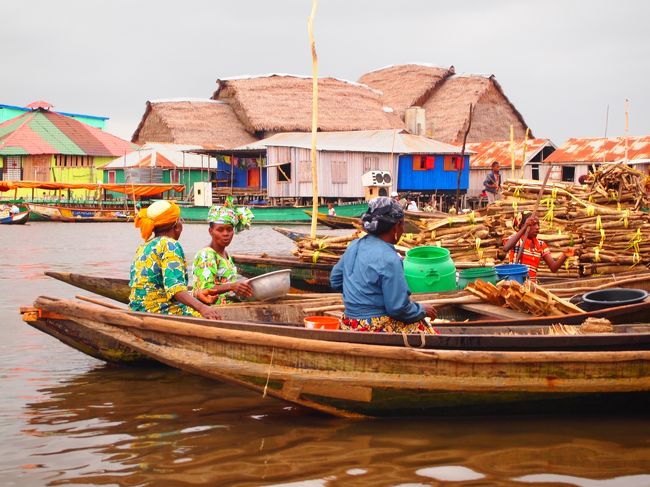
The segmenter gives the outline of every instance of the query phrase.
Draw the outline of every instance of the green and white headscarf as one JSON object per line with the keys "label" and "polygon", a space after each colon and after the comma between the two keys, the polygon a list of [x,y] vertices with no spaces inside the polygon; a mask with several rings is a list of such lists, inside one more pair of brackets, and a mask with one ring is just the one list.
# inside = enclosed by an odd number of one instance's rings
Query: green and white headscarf
{"label": "green and white headscarf", "polygon": [[222,206],[216,205],[212,206],[208,213],[207,221],[210,223],[219,224],[232,225],[236,233],[249,228],[254,218],[252,211],[246,207],[236,207],[234,206],[232,197],[227,197],[226,200]]}

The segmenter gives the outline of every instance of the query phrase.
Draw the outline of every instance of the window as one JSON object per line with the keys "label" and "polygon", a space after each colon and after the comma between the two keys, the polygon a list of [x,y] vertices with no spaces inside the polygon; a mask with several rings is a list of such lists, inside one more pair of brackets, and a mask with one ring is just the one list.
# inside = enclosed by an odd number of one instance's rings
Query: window
{"label": "window", "polygon": [[304,161],[299,161],[298,165],[299,171],[299,182],[312,182],[311,165],[311,160],[302,160]]}
{"label": "window", "polygon": [[170,183],[173,184],[179,184],[180,182],[180,171],[178,170],[171,170],[169,171]]}
{"label": "window", "polygon": [[284,164],[277,166],[277,182],[291,182],[291,162],[289,162]]}
{"label": "window", "polygon": [[58,154],[54,156],[55,158],[55,166],[60,167],[92,167],[94,164],[94,158],[91,156],[65,155]]}
{"label": "window", "polygon": [[539,171],[539,164],[531,164],[531,178],[534,180],[540,180]]}
{"label": "window", "polygon": [[364,175],[367,172],[374,170],[378,170],[379,168],[379,158],[377,157],[364,157],[363,167],[363,171]]}
{"label": "window", "polygon": [[347,161],[332,161],[331,166],[331,173],[332,183],[337,183],[344,184],[348,182],[347,167]]}
{"label": "window", "polygon": [[110,184],[115,184],[116,182],[116,171],[112,170],[113,171],[108,171],[107,176],[107,182]]}
{"label": "window", "polygon": [[418,155],[414,155],[412,159],[412,167],[413,171],[421,171],[426,170],[425,159],[423,156]]}
{"label": "window", "polygon": [[575,167],[573,166],[562,166],[562,181],[565,182],[575,182]]}
{"label": "window", "polygon": [[464,169],[465,163],[464,165],[464,160],[461,160],[461,156],[447,155],[444,158],[444,171],[458,171],[460,167],[460,169]]}

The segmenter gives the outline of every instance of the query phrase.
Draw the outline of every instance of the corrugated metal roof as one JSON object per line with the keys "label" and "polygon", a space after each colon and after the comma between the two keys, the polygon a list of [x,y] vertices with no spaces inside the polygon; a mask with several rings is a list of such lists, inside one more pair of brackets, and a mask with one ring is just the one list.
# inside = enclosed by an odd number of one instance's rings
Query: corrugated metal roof
{"label": "corrugated metal roof", "polygon": [[120,138],[74,119],[60,114],[42,109],[36,109],[13,118],[0,124],[0,155],[26,155],[49,154],[102,156],[116,156],[132,149],[137,146]]}
{"label": "corrugated metal roof", "polygon": [[[510,140],[505,141],[488,141],[468,143],[467,147],[476,153],[470,160],[470,167],[475,168],[489,168],[494,161],[498,161],[503,166],[510,166],[511,162],[511,155]],[[546,146],[555,147],[553,143],[548,139],[529,139],[526,144],[526,163],[533,158]],[[524,140],[514,140],[515,163],[516,167],[521,167],[524,154]]]}
{"label": "corrugated metal roof", "polygon": [[[463,148],[424,137],[410,134],[399,130],[371,130],[367,131],[318,132],[317,149],[322,151],[343,152],[363,152],[407,154],[460,154]],[[239,147],[233,150],[260,150],[269,146],[311,148],[311,133],[302,132],[279,133],[265,139]],[[468,154],[473,153],[467,150]]]}
{"label": "corrugated metal roof", "polygon": [[206,155],[202,155],[185,151],[194,150],[201,150],[202,146],[194,146],[171,144],[156,144],[148,143],[139,149],[117,158],[103,166],[102,169],[106,170],[113,169],[122,169],[125,167],[156,167],[167,168],[208,169],[208,160],[211,168],[216,168],[217,164],[216,160]]}
{"label": "corrugated metal roof", "polygon": [[[589,163],[620,162],[625,160],[625,153],[626,137],[618,137],[614,138],[572,138],[567,141],[545,160],[551,163]],[[634,163],[650,162],[650,136],[629,136],[627,141],[629,162]]]}

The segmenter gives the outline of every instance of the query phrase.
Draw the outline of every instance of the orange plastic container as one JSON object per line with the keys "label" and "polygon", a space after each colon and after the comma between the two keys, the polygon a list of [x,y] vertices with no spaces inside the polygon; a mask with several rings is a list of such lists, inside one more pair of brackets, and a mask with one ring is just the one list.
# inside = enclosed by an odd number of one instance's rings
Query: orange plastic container
{"label": "orange plastic container", "polygon": [[340,325],[340,321],[338,318],[326,316],[309,316],[304,318],[304,325],[306,328],[317,329],[335,330],[339,329]]}

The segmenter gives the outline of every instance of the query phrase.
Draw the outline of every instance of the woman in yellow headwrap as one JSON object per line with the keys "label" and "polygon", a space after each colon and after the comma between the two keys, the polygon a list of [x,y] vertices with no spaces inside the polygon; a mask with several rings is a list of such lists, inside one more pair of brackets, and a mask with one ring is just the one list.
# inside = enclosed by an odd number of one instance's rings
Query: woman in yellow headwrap
{"label": "woman in yellow headwrap", "polygon": [[252,212],[247,207],[234,207],[232,198],[228,197],[222,206],[214,205],[208,213],[210,244],[198,252],[193,263],[193,291],[195,296],[203,302],[214,305],[224,304],[233,301],[235,297],[242,298],[252,297],[252,289],[246,281],[238,280],[237,269],[226,249],[232,241],[234,234],[249,227],[253,218]]}
{"label": "woman in yellow headwrap", "polygon": [[129,302],[130,309],[134,311],[164,314],[201,316],[211,319],[219,319],[216,310],[194,298],[188,291],[187,269],[184,252],[178,241],[184,227],[180,218],[180,209],[176,203],[169,201],[157,201],[148,207],[139,211],[135,219],[135,226],[139,228],[144,241],[137,250],[130,271],[130,282],[131,290]]}

